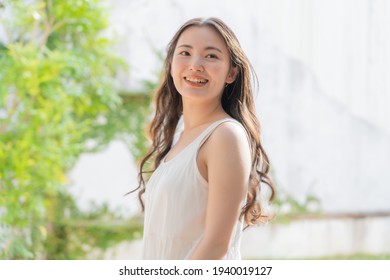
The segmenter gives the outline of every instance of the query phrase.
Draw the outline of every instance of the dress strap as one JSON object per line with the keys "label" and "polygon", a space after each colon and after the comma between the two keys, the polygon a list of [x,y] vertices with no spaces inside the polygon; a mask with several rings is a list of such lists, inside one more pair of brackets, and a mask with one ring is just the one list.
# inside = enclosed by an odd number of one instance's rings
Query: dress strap
{"label": "dress strap", "polygon": [[234,122],[238,124],[242,127],[241,123],[240,123],[236,120],[232,118],[227,118],[216,121],[212,124],[203,132],[202,133],[200,138],[199,136],[199,143],[197,148],[199,149],[210,136],[215,129],[221,124],[229,121]]}

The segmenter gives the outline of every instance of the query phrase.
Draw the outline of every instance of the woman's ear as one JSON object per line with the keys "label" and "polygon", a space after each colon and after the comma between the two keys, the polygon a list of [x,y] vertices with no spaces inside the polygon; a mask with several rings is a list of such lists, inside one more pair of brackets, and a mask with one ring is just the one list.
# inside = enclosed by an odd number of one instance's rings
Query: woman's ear
{"label": "woman's ear", "polygon": [[238,68],[237,66],[233,66],[230,70],[228,75],[226,79],[226,83],[229,84],[233,83],[235,80],[238,74]]}

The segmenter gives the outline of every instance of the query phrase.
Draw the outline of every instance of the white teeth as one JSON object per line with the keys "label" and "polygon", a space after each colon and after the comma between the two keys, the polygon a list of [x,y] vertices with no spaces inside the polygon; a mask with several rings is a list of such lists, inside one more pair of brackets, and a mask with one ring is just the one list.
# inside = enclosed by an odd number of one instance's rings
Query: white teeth
{"label": "white teeth", "polygon": [[186,77],[185,79],[188,81],[196,83],[206,83],[207,81],[208,80],[195,78],[190,78]]}

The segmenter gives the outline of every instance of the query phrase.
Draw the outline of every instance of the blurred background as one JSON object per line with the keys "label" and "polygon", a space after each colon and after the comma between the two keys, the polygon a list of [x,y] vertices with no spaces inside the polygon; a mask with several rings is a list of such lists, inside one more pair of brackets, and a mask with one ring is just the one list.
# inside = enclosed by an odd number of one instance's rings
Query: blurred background
{"label": "blurred background", "polygon": [[232,28],[259,76],[260,89],[256,97],[257,112],[262,126],[262,139],[272,165],[272,176],[276,183],[277,197],[274,206],[277,215],[271,223],[247,230],[243,233],[242,256],[247,259],[390,259],[390,35],[390,4],[384,0],[303,1],[271,0],[220,1],[136,0],[0,0],[0,259],[139,259],[142,234],[142,216],[136,194],[123,195],[137,186],[137,162],[149,147],[143,131],[151,114],[150,106],[152,94],[158,82],[167,44],[177,29],[187,20],[194,17],[219,17]]}

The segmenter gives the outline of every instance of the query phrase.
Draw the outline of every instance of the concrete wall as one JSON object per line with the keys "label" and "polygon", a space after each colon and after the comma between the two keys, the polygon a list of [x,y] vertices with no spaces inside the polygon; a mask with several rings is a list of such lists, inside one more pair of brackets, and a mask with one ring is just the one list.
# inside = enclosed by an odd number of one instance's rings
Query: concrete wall
{"label": "concrete wall", "polygon": [[[343,218],[336,218],[309,220],[299,220],[286,224],[272,224],[248,229],[243,234],[241,249],[243,259],[311,259],[329,257],[343,258],[354,255],[370,255],[380,257],[390,255],[390,218],[388,217],[371,217],[349,218],[345,217]],[[90,256],[91,259],[99,258],[110,259],[139,259],[141,255],[142,241],[137,240],[132,242],[125,242],[104,252],[93,252]]]}
{"label": "concrete wall", "polygon": [[[390,120],[389,67],[390,63],[389,52],[390,6],[381,0],[337,1],[282,1],[180,1],[168,0],[156,1],[136,0],[130,1],[117,0],[108,2],[112,10],[111,29],[109,33],[118,40],[118,52],[130,63],[129,73],[123,73],[121,81],[124,88],[139,89],[143,80],[154,80],[161,67],[161,61],[156,57],[155,51],[164,53],[164,49],[175,31],[185,20],[198,16],[218,16],[232,27],[253,64],[260,79],[260,91],[256,99],[258,114],[262,124],[262,138],[270,157],[278,187],[302,200],[310,193],[321,199],[321,208],[327,212],[363,212],[390,211]],[[76,185],[83,181],[80,192],[88,193],[88,189],[101,188],[101,197],[106,197],[104,190],[122,190],[121,182],[136,184],[136,170],[130,156],[117,166],[114,158],[106,167],[106,171],[89,174],[91,165],[84,156],[74,170],[78,174],[74,180]],[[128,178],[120,182],[117,176],[109,185],[105,180],[98,180],[99,176],[107,176],[124,165],[130,167],[120,176]],[[93,180],[93,186],[88,186],[88,180]]]}
{"label": "concrete wall", "polygon": [[390,237],[388,233],[390,229],[390,217],[367,217],[355,219],[351,218],[295,221],[286,225],[278,224],[280,225],[265,226],[249,229],[244,234],[241,249],[244,258],[251,259],[296,259],[319,258],[328,256],[337,257],[342,257],[360,254],[376,255],[377,256],[390,254]]}

